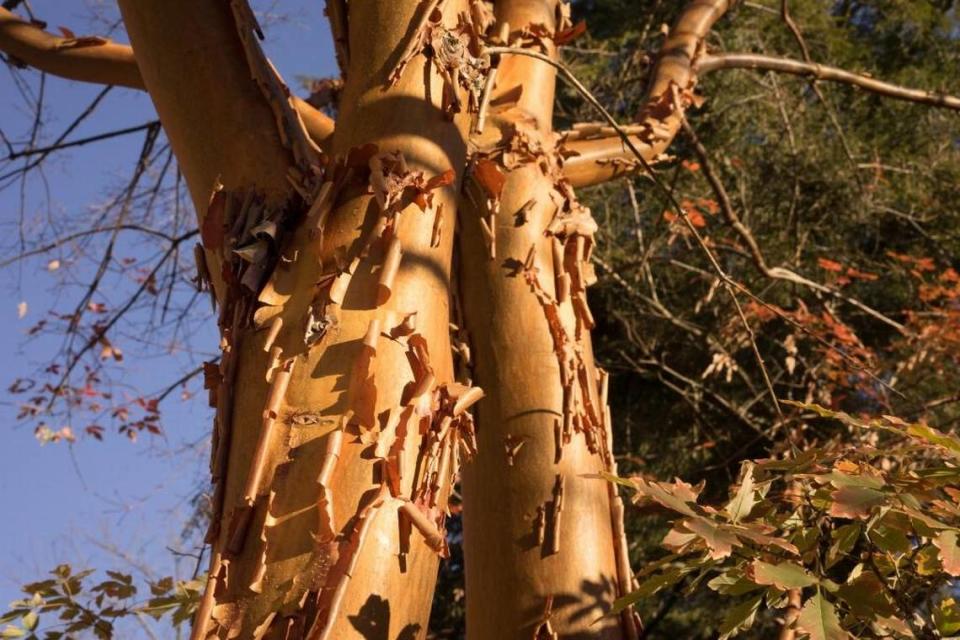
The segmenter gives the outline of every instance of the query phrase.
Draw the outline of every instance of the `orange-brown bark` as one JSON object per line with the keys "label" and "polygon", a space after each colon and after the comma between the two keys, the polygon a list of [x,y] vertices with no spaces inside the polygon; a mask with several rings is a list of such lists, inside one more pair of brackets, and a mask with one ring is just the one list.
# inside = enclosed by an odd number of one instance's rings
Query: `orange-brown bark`
{"label": "orange-brown bark", "polygon": [[[667,148],[681,127],[679,113],[675,110],[672,93],[674,87],[689,96],[693,91],[696,81],[694,63],[706,36],[714,24],[729,8],[730,0],[695,0],[688,4],[674,26],[670,30],[653,70],[644,105],[633,129],[638,132],[630,138],[648,163],[653,163]],[[594,139],[582,138],[564,145],[566,150],[578,154],[568,159],[564,167],[564,176],[576,187],[598,184],[637,169],[635,156],[617,136],[607,134]]]}
{"label": "orange-brown bark", "polygon": [[[387,88],[387,77],[420,3],[354,0],[349,11],[364,18],[350,21],[351,69],[343,95],[342,119],[325,160],[302,134],[294,111],[258,48],[245,3],[128,2],[121,5],[144,78],[198,206],[210,219],[202,222],[208,256],[223,264],[220,292],[224,355],[208,387],[216,388],[217,422],[215,431],[211,577],[194,628],[194,637],[362,638],[375,628],[390,636],[424,633],[430,608],[447,494],[457,460],[473,451],[466,408],[479,394],[453,384],[448,311],[452,233],[436,235],[437,219],[449,218],[442,227],[453,230],[458,170],[464,166],[466,117],[450,120],[441,108],[443,79],[418,53],[399,82]],[[396,178],[421,191],[416,205],[391,185]],[[442,23],[453,28],[462,3],[449,2]],[[386,254],[394,255],[389,278],[382,274]]]}
{"label": "orange-brown bark", "polygon": [[[474,379],[488,394],[477,408],[479,454],[464,470],[463,483],[468,637],[485,639],[542,637],[554,633],[563,638],[634,638],[636,630],[631,617],[598,619],[622,592],[613,519],[615,514],[606,483],[582,475],[608,470],[611,456],[604,431],[605,413],[599,405],[599,379],[592,357],[589,335],[590,321],[583,290],[589,279],[587,248],[593,237],[588,211],[578,207],[568,185],[562,184],[552,125],[552,106],[556,80],[554,69],[539,60],[507,55],[500,62],[484,132],[473,139],[480,150],[460,211],[461,291],[464,321],[472,344]],[[548,0],[516,0],[497,3],[497,20],[513,32],[541,25],[550,33],[558,26],[558,3]],[[557,55],[551,41],[547,41],[547,54]],[[498,190],[498,173],[506,180]]]}

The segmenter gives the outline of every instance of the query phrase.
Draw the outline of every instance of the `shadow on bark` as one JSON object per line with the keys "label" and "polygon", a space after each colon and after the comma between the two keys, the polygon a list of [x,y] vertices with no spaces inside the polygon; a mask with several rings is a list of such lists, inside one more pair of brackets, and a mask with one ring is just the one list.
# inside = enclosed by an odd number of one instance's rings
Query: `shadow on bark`
{"label": "shadow on bark", "polygon": [[[367,640],[390,640],[388,636],[390,625],[390,613],[389,602],[376,595],[371,595],[366,601],[357,614],[348,616],[349,623]],[[419,624],[409,624],[400,631],[394,640],[415,640],[421,628]]]}

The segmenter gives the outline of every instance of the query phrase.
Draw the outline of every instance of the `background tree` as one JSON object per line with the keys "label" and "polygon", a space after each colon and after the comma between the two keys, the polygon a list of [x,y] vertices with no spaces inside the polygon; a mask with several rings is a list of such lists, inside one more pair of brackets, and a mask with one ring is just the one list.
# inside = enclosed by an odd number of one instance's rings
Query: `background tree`
{"label": "background tree", "polygon": [[[114,261],[110,247],[77,311],[60,318],[70,339],[55,381],[25,403],[29,416],[91,403],[104,358],[120,358],[110,330],[142,297],[158,295],[157,276],[167,267],[172,291],[182,244],[199,235],[198,276],[218,301],[224,355],[201,368],[217,412],[214,442],[210,577],[193,632],[343,637],[350,633],[418,634],[426,625],[438,553],[448,553],[444,533],[450,488],[464,456],[464,547],[467,570],[467,626],[472,635],[649,636],[659,623],[708,638],[713,624],[701,607],[670,614],[685,583],[677,581],[643,633],[631,612],[593,622],[633,586],[616,489],[587,475],[615,471],[614,452],[646,473],[736,477],[737,464],[778,444],[790,452],[839,435],[782,408],[777,397],[918,417],[952,417],[956,297],[949,226],[916,215],[916,202],[946,217],[956,155],[954,115],[846,94],[842,110],[821,85],[728,73],[694,93],[694,78],[727,68],[757,67],[845,82],[890,97],[956,108],[954,100],[815,65],[816,59],[857,68],[869,47],[922,34],[929,45],[901,79],[895,65],[880,76],[912,86],[937,87],[918,70],[956,59],[950,6],[898,12],[871,5],[805,6],[802,15],[747,4],[708,39],[728,3],[700,1],[683,10],[584,4],[594,34],[566,47],[572,68],[628,128],[577,124],[594,118],[579,92],[560,93],[557,114],[572,130],[556,137],[552,118],[556,50],[583,32],[553,3],[503,2],[491,16],[484,4],[408,3],[386,16],[375,2],[328,6],[344,77],[336,121],[288,94],[256,43],[257,24],[244,3],[200,8],[120,3],[135,52],[96,38],[53,37],[4,15],[0,45],[17,60],[69,77],[148,89],[201,220],[199,231],[159,235],[164,250],[125,306],[86,326],[92,296]],[[142,196],[141,181],[156,158],[158,127],[150,122],[135,177],[118,199],[110,233],[120,233],[135,202],[161,199],[164,173]],[[922,171],[902,165],[925,149],[896,129],[943,131]],[[143,417],[116,414],[127,433],[158,428],[157,398],[140,397]],[[607,376],[593,365],[589,329],[598,324],[603,363],[623,374],[608,393]],[[598,272],[601,314],[585,305],[594,267]],[[605,182],[584,208],[571,189]],[[642,417],[642,438],[629,417],[612,427],[607,398],[623,416]],[[680,129],[682,163],[661,155]],[[43,439],[71,438],[73,432],[46,428]],[[908,107],[931,123],[895,114]],[[661,43],[660,20],[676,25]],[[641,542],[657,530],[639,522]],[[770,57],[795,48],[797,61]],[[874,128],[888,108],[890,128]]]}

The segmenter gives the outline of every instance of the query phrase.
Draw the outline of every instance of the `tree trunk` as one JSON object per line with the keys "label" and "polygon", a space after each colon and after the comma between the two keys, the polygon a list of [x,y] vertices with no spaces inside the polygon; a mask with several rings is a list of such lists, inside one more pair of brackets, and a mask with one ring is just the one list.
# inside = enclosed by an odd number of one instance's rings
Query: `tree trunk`
{"label": "tree trunk", "polygon": [[[289,93],[258,45],[259,28],[245,0],[199,3],[182,0],[119,0],[134,50],[115,44],[78,47],[0,9],[0,46],[32,64],[77,79],[148,89],[198,210],[203,247],[198,247],[198,269],[218,300],[223,356],[204,370],[216,416],[212,446],[211,559],[208,584],[196,616],[192,638],[412,638],[425,636],[438,560],[445,553],[444,521],[449,493],[463,461],[469,634],[471,638],[636,638],[639,624],[631,611],[598,620],[633,585],[622,527],[623,505],[611,483],[584,476],[614,471],[605,375],[593,363],[585,288],[593,281],[589,257],[596,225],[572,190],[620,175],[627,155],[616,136],[569,139],[566,147],[582,154],[565,167],[551,122],[556,73],[545,61],[505,54],[495,73],[487,71],[481,36],[556,56],[555,40],[572,26],[559,0],[500,0],[495,21],[476,0],[330,0],[327,6],[345,82],[337,125]],[[650,103],[631,137],[651,162],[676,132],[678,117],[661,107],[673,86],[692,87],[691,60],[703,35],[726,8],[726,0],[696,0],[669,39],[653,80]],[[488,396],[479,406],[479,456],[469,408],[483,392],[454,377],[451,320],[459,324],[455,352],[473,356],[471,373]],[[459,287],[451,286],[455,228],[459,230]],[[459,291],[458,315],[450,313],[456,287]]]}
{"label": "tree trunk", "polygon": [[[210,537],[213,549],[209,585],[195,623],[193,637],[292,638],[421,637],[425,634],[436,574],[451,466],[444,461],[460,455],[455,430],[470,427],[460,413],[471,395],[453,384],[449,329],[450,269],[458,182],[432,190],[433,203],[424,211],[410,202],[390,205],[369,195],[367,185],[423,172],[429,178],[465,166],[467,115],[450,120],[443,113],[444,78],[418,54],[396,84],[384,89],[422,9],[416,0],[387,3],[353,0],[349,3],[349,59],[339,121],[327,162],[287,126],[297,118],[281,93],[271,92],[271,68],[262,64],[244,3],[174,7],[168,2],[121,3],[143,76],[173,144],[201,215],[209,271],[218,275],[224,352],[219,368],[209,367],[208,386],[215,390],[217,410],[213,471],[218,488]],[[452,29],[465,3],[447,2],[442,23]],[[246,247],[256,256],[248,262],[229,250]]]}
{"label": "tree trunk", "polygon": [[[588,255],[594,227],[588,211],[579,206],[563,178],[551,123],[556,71],[542,61],[509,55],[499,65],[489,126],[473,142],[506,179],[500,194],[484,189],[484,166],[475,168],[460,215],[461,287],[464,322],[473,345],[475,381],[487,391],[477,410],[479,454],[465,469],[463,480],[467,615],[467,633],[470,638],[540,638],[553,631],[563,638],[617,638],[637,637],[631,616],[598,620],[631,585],[625,550],[607,482],[583,476],[613,469],[599,375],[593,363],[584,289],[590,278]],[[558,3],[515,0],[497,3],[497,20],[515,30],[544,24],[549,32],[557,30]]]}

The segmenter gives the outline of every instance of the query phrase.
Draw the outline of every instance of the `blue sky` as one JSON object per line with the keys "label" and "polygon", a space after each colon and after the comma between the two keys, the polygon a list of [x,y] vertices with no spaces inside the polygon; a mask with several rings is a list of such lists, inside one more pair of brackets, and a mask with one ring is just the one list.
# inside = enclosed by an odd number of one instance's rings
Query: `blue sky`
{"label": "blue sky", "polygon": [[[0,513],[5,515],[0,538],[0,608],[20,596],[19,584],[39,578],[58,563],[160,576],[192,570],[189,561],[176,566],[170,548],[183,550],[182,527],[191,510],[188,500],[207,479],[206,439],[212,418],[197,380],[188,389],[198,393],[184,402],[174,394],[163,404],[163,437],[142,436],[135,444],[112,432],[102,442],[82,437],[72,448],[62,443],[39,445],[31,426],[16,422],[18,397],[0,390]],[[62,152],[45,164],[47,185],[38,177],[29,181],[23,193],[16,187],[0,192],[0,237],[4,248],[18,227],[21,204],[32,229],[43,230],[45,216],[82,216],[92,204],[103,202],[126,179],[144,138],[137,134]],[[27,341],[26,330],[52,308],[62,311],[76,303],[77,286],[64,286],[65,269],[47,271],[49,260],[67,256],[56,253],[29,259],[0,271],[0,357],[3,363],[0,386],[3,390],[19,376],[28,375],[47,362],[62,342],[53,336]],[[321,0],[295,0],[253,5],[268,16],[284,12],[281,20],[265,19],[268,55],[297,92],[296,75],[328,76],[337,74]],[[97,111],[69,137],[75,139],[145,122],[156,117],[146,94],[115,88]],[[128,358],[120,381],[126,390],[157,391],[182,375],[191,360],[186,352],[167,353],[159,348],[134,361]],[[48,77],[45,137],[39,144],[48,143],[83,109],[100,88]],[[80,0],[33,1],[34,10],[53,27],[63,25],[82,35],[102,29],[88,22],[88,4]],[[8,72],[0,68],[0,127],[10,137],[29,130],[30,118]],[[216,337],[212,322],[192,338],[194,349],[214,353]],[[118,257],[137,248],[120,242]],[[18,304],[27,303],[26,317],[18,319]],[[0,262],[12,255],[4,249]]]}

